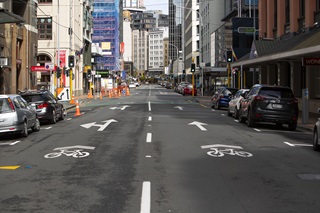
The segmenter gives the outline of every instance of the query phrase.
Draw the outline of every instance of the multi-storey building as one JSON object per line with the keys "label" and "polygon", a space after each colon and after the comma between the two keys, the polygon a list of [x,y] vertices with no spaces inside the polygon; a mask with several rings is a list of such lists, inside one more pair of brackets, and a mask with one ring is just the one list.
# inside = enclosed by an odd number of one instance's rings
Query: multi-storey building
{"label": "multi-storey building", "polygon": [[[88,0],[83,3],[81,2],[53,0],[41,0],[39,2],[37,14],[38,39],[38,55],[37,59],[38,69],[43,72],[38,72],[41,76],[41,83],[45,82],[52,92],[63,99],[66,97],[70,98],[72,94],[65,95],[64,97],[60,97],[56,89],[61,88],[69,87],[69,91],[75,95],[81,95],[88,90],[86,75],[87,69],[91,69],[91,59],[92,11],[92,4],[93,0]],[[74,60],[74,67],[69,67],[69,60],[71,56]]]}
{"label": "multi-storey building", "polygon": [[36,28],[37,1],[32,0],[26,1],[18,1],[9,0],[0,2],[0,78],[0,94],[16,93],[20,90],[33,88],[40,80],[36,73],[31,71],[31,67],[37,64],[37,34],[38,32]]}
{"label": "multi-storey building", "polygon": [[149,44],[148,51],[149,49],[148,56],[148,76],[155,76],[155,77],[159,76],[164,73],[164,63],[163,65],[164,57],[164,49],[163,40],[165,36],[166,38],[164,30],[155,28],[155,29],[150,30],[149,33],[148,38]]}
{"label": "multi-storey building", "polygon": [[[320,50],[320,25],[320,0],[279,0],[275,1],[263,0],[259,0],[259,40],[254,40],[249,54],[232,64],[232,66],[239,69],[243,75],[249,72],[253,68],[259,69],[257,76],[257,82],[267,84],[272,84],[291,87],[295,94],[299,99],[299,108],[302,109],[301,103],[305,98],[309,102],[307,109],[303,109],[315,113],[320,106],[319,97],[320,99],[320,76],[319,72]],[[244,88],[249,86],[248,82],[242,82]]]}

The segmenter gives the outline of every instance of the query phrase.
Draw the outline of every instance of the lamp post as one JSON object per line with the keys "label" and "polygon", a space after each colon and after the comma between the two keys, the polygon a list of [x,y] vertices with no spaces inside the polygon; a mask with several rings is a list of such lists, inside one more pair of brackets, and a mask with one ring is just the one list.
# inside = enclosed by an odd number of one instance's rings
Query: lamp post
{"label": "lamp post", "polygon": [[179,52],[178,47],[172,44],[168,43],[168,45],[170,45],[176,48],[177,52],[177,60],[176,58],[177,64],[177,71],[178,69],[177,73],[178,78],[179,80]]}

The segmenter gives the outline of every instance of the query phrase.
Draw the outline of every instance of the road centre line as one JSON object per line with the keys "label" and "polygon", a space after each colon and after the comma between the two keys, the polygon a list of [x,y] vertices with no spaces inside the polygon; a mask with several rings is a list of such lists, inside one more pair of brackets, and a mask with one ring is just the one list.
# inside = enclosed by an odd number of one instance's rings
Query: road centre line
{"label": "road centre line", "polygon": [[261,132],[261,130],[254,128],[255,131],[260,132]]}
{"label": "road centre line", "polygon": [[151,111],[151,104],[149,100],[148,104],[149,112]]}
{"label": "road centre line", "polygon": [[287,142],[283,142],[289,146],[293,147],[298,146],[304,146],[311,147],[314,145],[308,144],[294,144]]}
{"label": "road centre line", "polygon": [[152,121],[152,117],[150,116],[149,115],[148,121]]}
{"label": "road centre line", "polygon": [[152,141],[152,133],[147,133],[146,141],[147,143],[151,143]]}
{"label": "road centre line", "polygon": [[142,187],[141,206],[140,204],[140,213],[150,213],[151,199],[151,182],[149,181],[144,181]]}

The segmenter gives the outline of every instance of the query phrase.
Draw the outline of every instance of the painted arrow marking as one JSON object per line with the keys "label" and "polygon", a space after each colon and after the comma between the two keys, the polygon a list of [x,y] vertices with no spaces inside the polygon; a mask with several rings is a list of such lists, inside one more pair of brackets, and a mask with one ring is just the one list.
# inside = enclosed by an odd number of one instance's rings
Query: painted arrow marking
{"label": "painted arrow marking", "polygon": [[110,124],[114,122],[119,122],[113,119],[109,119],[111,120],[101,121],[106,123],[104,124],[96,124],[96,122],[89,123],[81,125],[79,126],[81,126],[88,129],[92,127],[93,126],[101,127],[96,131],[102,131]]}
{"label": "painted arrow marking", "polygon": [[201,125],[209,125],[204,123],[203,123],[195,121],[194,122],[187,124],[190,125],[195,125],[199,128],[201,129],[199,130],[206,131],[208,130],[206,129]]}
{"label": "painted arrow marking", "polygon": [[177,106],[173,108],[178,108],[179,110],[183,110],[183,107],[179,106]]}
{"label": "painted arrow marking", "polygon": [[127,105],[124,106],[120,107],[111,107],[110,109],[114,110],[117,109],[124,110],[128,107],[131,107]]}

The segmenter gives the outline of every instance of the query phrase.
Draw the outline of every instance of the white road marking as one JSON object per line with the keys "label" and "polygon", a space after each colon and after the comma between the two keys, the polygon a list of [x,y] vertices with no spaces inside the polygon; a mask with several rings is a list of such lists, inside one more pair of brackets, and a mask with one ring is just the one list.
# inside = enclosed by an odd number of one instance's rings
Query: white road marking
{"label": "white road marking", "polygon": [[255,131],[260,132],[261,132],[261,130],[254,128]]}
{"label": "white road marking", "polygon": [[150,213],[151,201],[151,182],[149,181],[144,181],[142,187],[142,193],[141,200],[140,213]]}
{"label": "white road marking", "polygon": [[16,141],[9,144],[10,145],[14,145],[22,141]]}
{"label": "white road marking", "polygon": [[221,114],[221,116],[225,116],[225,114]]}
{"label": "white road marking", "polygon": [[216,110],[212,109],[213,112]]}
{"label": "white road marking", "polygon": [[67,120],[70,121],[68,120],[72,120],[72,118],[68,118]]}
{"label": "white road marking", "polygon": [[152,121],[152,117],[150,116],[149,115],[148,121]]}
{"label": "white road marking", "polygon": [[289,146],[293,147],[298,146],[305,146],[310,147],[314,145],[306,144],[294,144],[287,142],[283,142]]}
{"label": "white road marking", "polygon": [[147,133],[146,142],[151,143],[152,141],[152,133]]}
{"label": "white road marking", "polygon": [[197,126],[200,130],[205,131],[206,131],[208,130],[201,125],[208,125],[208,124],[195,121],[194,122],[187,124],[189,125],[193,125]]}
{"label": "white road marking", "polygon": [[238,123],[239,123],[239,120],[235,120],[237,119],[233,120]]}
{"label": "white road marking", "polygon": [[146,158],[151,158],[151,155],[146,155]]}
{"label": "white road marking", "polygon": [[151,104],[152,103],[148,102],[149,113],[151,110]]}

